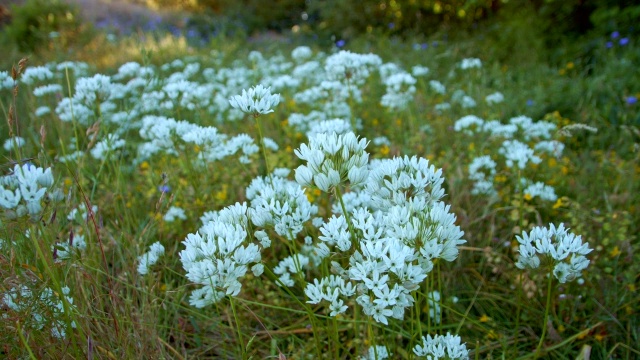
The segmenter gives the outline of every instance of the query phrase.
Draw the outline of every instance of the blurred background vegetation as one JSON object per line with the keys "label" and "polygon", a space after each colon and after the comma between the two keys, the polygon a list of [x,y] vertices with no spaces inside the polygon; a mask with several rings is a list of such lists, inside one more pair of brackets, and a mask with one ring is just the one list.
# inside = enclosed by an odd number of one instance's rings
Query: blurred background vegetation
{"label": "blurred background vegetation", "polygon": [[[248,36],[269,31],[280,33],[294,32],[308,35],[319,41],[350,39],[371,33],[403,38],[427,38],[437,34],[444,34],[454,38],[471,34],[486,36],[502,45],[502,56],[507,57],[513,50],[509,43],[520,41],[525,43],[527,50],[552,55],[567,44],[587,36],[602,35],[617,31],[630,35],[638,33],[637,20],[640,16],[640,4],[629,0],[535,0],[527,1],[505,0],[272,0],[266,8],[262,0],[12,0],[1,8],[2,23],[9,40],[16,43],[23,50],[33,50],[39,47],[51,32],[57,32],[71,44],[82,27],[79,15],[96,8],[99,3],[119,4],[119,8],[111,7],[106,13],[89,15],[95,26],[104,26],[106,21],[127,29],[156,30],[163,26],[168,30],[182,30],[208,37],[230,32]],[[120,23],[127,9],[148,8],[150,12],[126,23]],[[168,14],[180,14],[169,24],[164,23]],[[108,19],[108,15],[121,18]]]}

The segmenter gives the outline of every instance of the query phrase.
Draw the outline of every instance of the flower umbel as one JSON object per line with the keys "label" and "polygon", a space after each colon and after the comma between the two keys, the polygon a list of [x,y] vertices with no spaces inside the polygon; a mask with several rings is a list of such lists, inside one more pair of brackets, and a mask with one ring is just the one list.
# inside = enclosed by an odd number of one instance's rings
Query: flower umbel
{"label": "flower umbel", "polygon": [[265,88],[263,85],[258,85],[247,90],[249,91],[243,89],[242,95],[235,95],[229,100],[230,104],[233,108],[237,108],[246,113],[256,116],[273,112],[272,108],[278,105],[280,101],[280,94],[271,94],[270,86]]}
{"label": "flower umbel", "polygon": [[[582,237],[569,232],[561,223],[557,228],[554,224],[550,224],[549,228],[539,227],[533,228],[530,233],[523,232],[522,236],[515,236],[520,244],[519,250],[520,256],[516,264],[519,269],[530,268],[538,268],[542,260],[554,265],[553,274],[561,283],[565,283],[579,277],[582,270],[586,269],[589,264],[589,260],[584,256],[592,251],[586,243],[582,243]],[[547,255],[545,259],[540,259],[538,254],[543,255]]]}

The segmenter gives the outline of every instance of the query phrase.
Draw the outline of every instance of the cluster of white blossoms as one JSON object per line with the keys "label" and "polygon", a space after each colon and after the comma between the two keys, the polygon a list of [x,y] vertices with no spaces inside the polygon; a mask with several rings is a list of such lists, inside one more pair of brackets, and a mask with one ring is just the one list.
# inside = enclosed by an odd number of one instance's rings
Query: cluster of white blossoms
{"label": "cluster of white blossoms", "polygon": [[263,269],[259,245],[252,243],[247,243],[247,231],[248,221],[246,204],[237,203],[218,212],[209,214],[207,222],[195,233],[188,234],[183,242],[185,249],[180,252],[180,258],[187,277],[190,281],[202,286],[192,292],[189,301],[191,305],[200,308],[216,303],[226,296],[238,296],[242,286],[239,279],[245,276],[251,264],[255,264],[250,268],[256,276],[262,275]]}
{"label": "cluster of white blossoms", "polygon": [[439,200],[444,196],[442,171],[429,164],[426,159],[405,157],[371,162],[365,187],[353,188],[344,198],[349,214],[334,215],[320,226],[319,242],[314,245],[317,256],[321,259],[327,258],[331,252],[348,255],[348,263],[331,262],[331,269],[334,274],[308,283],[305,289],[309,303],[316,304],[325,301],[329,303],[330,316],[335,316],[348,310],[347,302],[354,297],[366,315],[383,324],[388,324],[387,318],[403,319],[405,310],[415,302],[411,292],[418,289],[433,267],[433,260],[454,261],[458,254],[457,246],[465,242],[462,238],[463,232],[455,224],[456,216],[449,212],[450,207]]}
{"label": "cluster of white blossoms", "polygon": [[20,217],[28,214],[32,217],[38,216],[43,210],[42,203],[47,199],[55,201],[62,200],[63,196],[61,190],[49,191],[52,186],[54,181],[52,173],[50,168],[44,169],[28,163],[21,165],[15,165],[11,174],[0,177],[0,208],[5,209],[5,215],[11,218]]}
{"label": "cluster of white blossoms", "polygon": [[[542,158],[537,154],[546,153],[556,158],[560,158],[565,145],[556,140],[550,140],[552,133],[556,128],[554,124],[543,121],[534,122],[526,116],[512,117],[506,125],[497,120],[486,121],[474,115],[468,115],[458,119],[454,125],[454,130],[472,136],[479,134],[484,138],[489,135],[489,140],[497,140],[500,145],[497,152],[505,160],[501,165],[506,168],[526,170],[529,164],[538,164],[542,162]],[[474,183],[472,194],[482,194],[493,197],[497,194],[494,181],[495,174],[503,169],[498,168],[498,162],[489,155],[483,155],[472,160],[469,166],[469,177]],[[526,195],[546,201],[555,201],[557,197],[553,188],[541,182],[533,182],[521,174],[520,183],[515,185]],[[533,147],[528,144],[534,142]]]}
{"label": "cluster of white blossoms", "polygon": [[504,101],[504,95],[500,92],[495,92],[485,97],[485,101],[490,105],[494,104],[501,103]]}
{"label": "cluster of white blossoms", "polygon": [[557,227],[553,224],[549,224],[549,228],[541,227],[535,227],[529,233],[523,232],[521,236],[516,236],[519,246],[519,256],[516,266],[521,269],[529,268],[533,269],[538,268],[541,264],[544,266],[553,266],[553,275],[558,279],[560,283],[566,283],[580,277],[582,271],[588,267],[590,261],[585,256],[593,250],[589,248],[587,243],[583,243],[581,236],[571,233],[561,224]]}
{"label": "cluster of white blossoms", "polygon": [[415,95],[416,89],[415,85],[417,81],[415,78],[408,73],[404,72],[399,72],[384,79],[384,83],[386,87],[386,92],[383,96],[380,103],[383,106],[392,109],[401,109],[406,108]]}
{"label": "cluster of white blossoms", "polygon": [[476,68],[480,68],[482,67],[482,63],[480,59],[476,58],[464,58],[458,65],[459,68],[464,70],[467,69]]}
{"label": "cluster of white blossoms", "polygon": [[507,140],[502,143],[502,145],[497,152],[505,157],[505,163],[507,167],[512,168],[516,167],[522,170],[526,168],[527,163],[539,164],[542,160],[539,156],[535,155],[534,150],[528,146],[528,145],[517,140]]}
{"label": "cluster of white blossoms", "polygon": [[17,136],[15,136],[8,139],[4,141],[3,147],[6,151],[10,151],[13,149],[17,149],[22,147],[26,144],[26,140],[24,138]]}
{"label": "cluster of white blossoms", "polygon": [[469,352],[459,336],[455,336],[448,333],[445,335],[439,335],[422,337],[422,345],[416,345],[413,349],[414,354],[422,358],[426,358],[428,360],[437,360],[441,359],[456,360],[465,360],[469,359]]}
{"label": "cluster of white blossoms", "polygon": [[[56,338],[63,339],[66,337],[66,326],[67,322],[65,318],[70,315],[65,313],[65,305],[63,301],[67,302],[66,309],[72,313],[76,312],[73,298],[69,295],[71,290],[66,286],[62,287],[62,294],[59,294],[48,287],[43,289],[39,294],[35,294],[31,289],[24,285],[19,288],[13,288],[5,293],[2,298],[4,305],[9,309],[18,313],[25,313],[30,315],[30,321],[27,321],[27,325],[36,330],[41,330],[46,326],[50,328],[51,335]],[[76,328],[76,324],[73,320],[69,323],[72,328]],[[5,313],[3,317],[9,316]]]}
{"label": "cluster of white blossoms", "polygon": [[295,149],[295,154],[302,160],[306,161],[306,165],[299,166],[295,171],[295,179],[302,186],[315,186],[323,191],[328,192],[335,187],[348,181],[353,186],[363,185],[368,175],[367,165],[369,156],[365,149],[369,142],[365,139],[358,139],[354,133],[350,132],[345,134],[327,133],[316,134],[309,139],[309,144],[302,144],[299,149]]}
{"label": "cluster of white blossoms", "polygon": [[373,70],[379,68],[382,64],[380,57],[374,54],[359,54],[343,50],[335,54],[331,55],[326,59],[325,68],[328,80],[335,80],[347,82],[356,85],[362,85]]}
{"label": "cluster of white blossoms", "polygon": [[156,264],[162,255],[164,255],[165,249],[163,245],[159,242],[155,242],[149,247],[149,251],[142,255],[138,257],[138,264],[137,271],[140,275],[144,275],[148,274],[151,267]]}
{"label": "cluster of white blossoms", "polygon": [[495,189],[493,180],[496,174],[496,162],[488,155],[484,155],[473,159],[469,166],[469,179],[475,182],[474,183],[471,193],[475,195],[480,194],[484,194],[492,197],[498,194]]}
{"label": "cluster of white blossoms", "polygon": [[246,190],[246,196],[250,203],[248,214],[253,225],[262,228],[272,228],[276,234],[290,241],[294,240],[303,229],[304,224],[317,214],[318,210],[317,206],[311,204],[299,184],[286,178],[290,169],[276,169],[271,176],[255,178]]}
{"label": "cluster of white blossoms", "polygon": [[262,114],[267,114],[273,112],[273,108],[279,104],[280,100],[280,94],[271,94],[271,91],[269,87],[265,87],[261,84],[246,90],[242,89],[242,94],[231,97],[230,104],[233,108],[237,108],[248,114],[251,114],[255,116]]}

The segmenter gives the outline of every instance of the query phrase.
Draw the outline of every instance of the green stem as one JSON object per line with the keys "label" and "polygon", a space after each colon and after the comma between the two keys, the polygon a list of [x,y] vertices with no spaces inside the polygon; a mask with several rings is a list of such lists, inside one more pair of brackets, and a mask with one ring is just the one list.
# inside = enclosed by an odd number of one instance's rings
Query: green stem
{"label": "green stem", "polygon": [[514,349],[517,355],[517,348],[519,329],[521,311],[522,291],[524,278],[524,274],[521,274],[518,283],[518,287],[516,291],[516,300],[517,304],[516,317],[516,322],[514,330],[514,334],[513,345]]}
{"label": "green stem", "polygon": [[268,162],[267,157],[266,149],[259,119],[259,116],[255,116],[256,126],[258,131],[260,144],[263,152],[264,161],[265,163],[266,173],[271,177],[271,173]]}
{"label": "green stem", "polygon": [[547,325],[549,314],[550,307],[551,303],[552,281],[553,277],[550,273],[549,276],[547,291],[547,298],[543,326],[543,332],[541,336],[537,347],[535,352],[536,358],[540,357],[542,345],[544,341],[546,334],[548,326]]}
{"label": "green stem", "polygon": [[242,334],[240,327],[240,322],[239,322],[236,310],[234,298],[231,295],[229,298],[235,323],[235,327],[237,332],[239,345],[241,351],[242,357],[243,360],[249,359],[248,358],[245,349]]}

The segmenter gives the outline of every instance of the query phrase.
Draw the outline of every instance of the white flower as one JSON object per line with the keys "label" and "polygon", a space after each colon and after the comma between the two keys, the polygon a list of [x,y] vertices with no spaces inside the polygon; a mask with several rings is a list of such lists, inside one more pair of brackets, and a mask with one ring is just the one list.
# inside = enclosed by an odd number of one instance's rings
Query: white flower
{"label": "white flower", "polygon": [[280,94],[271,94],[270,88],[266,88],[261,84],[246,90],[242,89],[242,95],[234,95],[229,101],[231,106],[241,110],[246,113],[255,115],[266,114],[273,112],[272,108],[278,105],[280,101]]}
{"label": "white flower", "polygon": [[19,136],[15,136],[13,137],[8,139],[4,141],[4,148],[5,150],[10,151],[15,148],[16,149],[23,147],[26,142],[24,138]]}
{"label": "white flower", "polygon": [[541,262],[539,256],[544,255],[550,261],[554,263],[553,275],[562,283],[572,280],[579,277],[582,270],[586,269],[590,261],[584,256],[592,251],[587,244],[583,244],[581,237],[569,232],[564,228],[564,224],[560,224],[557,228],[554,224],[549,224],[549,228],[539,227],[533,228],[529,233],[523,232],[521,236],[515,236],[520,244],[519,249],[520,256],[515,264],[519,268],[537,268]]}
{"label": "white flower", "polygon": [[167,222],[172,222],[176,220],[177,219],[186,220],[187,218],[185,212],[182,208],[171,206],[167,212],[163,217],[163,219]]}
{"label": "white flower", "polygon": [[458,65],[459,68],[463,69],[480,68],[482,67],[482,63],[480,59],[476,58],[464,58]]}
{"label": "white flower", "polygon": [[525,169],[527,163],[531,162],[535,164],[541,163],[542,159],[534,154],[534,150],[527,145],[517,140],[505,140],[498,152],[505,157],[507,167],[513,168],[515,166],[521,169]]}
{"label": "white flower", "polygon": [[432,337],[429,335],[422,337],[422,345],[416,345],[413,349],[413,351],[417,356],[424,357],[431,360],[442,359],[456,360],[458,359],[462,360],[469,359],[469,354],[465,344],[461,344],[461,339],[458,335],[454,336],[449,333],[446,335],[436,335]]}
{"label": "white flower", "polygon": [[140,275],[146,275],[149,271],[150,267],[154,265],[165,252],[165,247],[159,243],[161,242],[154,242],[150,247],[148,252],[138,257],[139,264],[137,270]]}
{"label": "white flower", "polygon": [[499,92],[495,92],[485,97],[485,101],[490,105],[500,103],[504,101],[504,96],[503,94]]}
{"label": "white flower", "polygon": [[354,187],[363,184],[366,178],[368,158],[369,154],[364,150],[369,142],[365,139],[358,139],[353,132],[344,134],[324,133],[317,134],[309,139],[309,145],[301,144],[300,148],[295,150],[295,154],[301,159],[307,161],[307,165],[302,165],[296,169],[295,179],[302,186],[309,186],[314,185],[324,191],[329,191],[334,187],[347,181]]}
{"label": "white flower", "polygon": [[440,82],[436,80],[430,80],[429,83],[430,88],[435,92],[439,94],[445,94],[446,90],[446,87]]}

